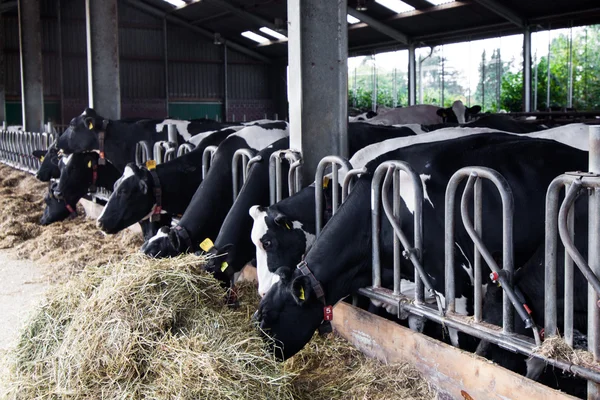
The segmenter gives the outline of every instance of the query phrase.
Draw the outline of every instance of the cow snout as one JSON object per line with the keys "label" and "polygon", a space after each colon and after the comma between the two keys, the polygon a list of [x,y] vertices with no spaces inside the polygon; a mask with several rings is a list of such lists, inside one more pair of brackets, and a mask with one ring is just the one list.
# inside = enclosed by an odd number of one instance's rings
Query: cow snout
{"label": "cow snout", "polygon": [[98,229],[103,230],[103,225],[102,221],[98,219],[96,222],[96,225]]}

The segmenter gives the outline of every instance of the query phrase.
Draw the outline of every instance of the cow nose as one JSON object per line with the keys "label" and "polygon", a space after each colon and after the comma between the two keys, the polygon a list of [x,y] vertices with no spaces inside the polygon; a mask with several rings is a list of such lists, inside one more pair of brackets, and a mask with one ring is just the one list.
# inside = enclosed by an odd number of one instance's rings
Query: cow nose
{"label": "cow nose", "polygon": [[103,225],[101,221],[99,220],[97,220],[96,223],[96,225],[98,229],[102,229],[103,227]]}

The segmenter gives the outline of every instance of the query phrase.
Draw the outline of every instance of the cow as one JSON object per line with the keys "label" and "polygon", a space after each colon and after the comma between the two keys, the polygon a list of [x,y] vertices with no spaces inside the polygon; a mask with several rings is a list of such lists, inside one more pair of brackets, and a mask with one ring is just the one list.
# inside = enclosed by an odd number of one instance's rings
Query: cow
{"label": "cow", "polygon": [[378,115],[378,113],[373,111],[369,111],[363,113],[356,116],[349,116],[349,122],[354,122],[365,121],[370,119]]}
{"label": "cow", "polygon": [[40,160],[41,164],[36,173],[36,178],[43,182],[48,182],[52,179],[57,179],[60,177],[59,158],[59,151],[53,143],[47,150],[36,150],[32,152],[32,156]]}
{"label": "cow", "polygon": [[222,223],[233,203],[232,195],[233,189],[231,174],[233,154],[239,149],[247,148],[259,151],[280,139],[288,136],[288,125],[284,120],[279,122],[247,126],[231,135],[220,144],[214,155],[211,167],[206,177],[198,187],[177,226],[167,232],[163,230],[158,232],[156,236],[142,245],[142,250],[145,254],[155,257],[167,257],[189,251],[194,252],[198,250],[198,244],[200,240],[217,236]]}
{"label": "cow", "polygon": [[[345,202],[331,219],[297,268],[292,265],[280,265],[276,272],[280,278],[261,300],[256,316],[260,326],[279,346],[274,350],[281,359],[290,358],[307,343],[323,320],[324,304],[333,305],[342,298],[370,284],[371,276],[371,181],[374,170],[382,161],[399,159],[408,162],[423,180],[425,200],[423,210],[424,240],[422,262],[432,286],[438,295],[444,290],[444,245],[444,198],[446,185],[452,174],[461,167],[475,165],[493,168],[505,177],[512,189],[515,202],[515,218],[521,228],[514,232],[514,257],[516,266],[524,264],[531,256],[544,234],[544,203],[546,187],[553,178],[566,170],[582,170],[587,164],[587,152],[551,140],[537,139],[501,133],[487,133],[403,148],[385,154],[366,164],[367,172],[360,177]],[[465,314],[470,312],[472,292],[472,246],[462,225],[457,224],[456,231],[456,278],[457,312]],[[501,215],[501,205],[491,184],[483,181],[483,216]],[[387,269],[391,265],[393,234],[389,224],[385,218],[382,224],[382,263]],[[484,233],[486,243],[492,254],[502,250],[501,224],[488,224]],[[411,204],[403,195],[400,219],[404,232],[409,238],[412,234],[412,219]],[[412,265],[403,265],[403,279],[414,280]],[[390,288],[389,269],[382,274],[383,285]],[[314,287],[321,285],[326,297],[319,297]]]}
{"label": "cow", "polygon": [[383,125],[409,124],[413,123],[427,125],[432,125],[447,122],[455,122],[460,124],[464,124],[474,115],[481,111],[481,106],[466,107],[460,100],[456,100],[450,108],[443,108],[432,105],[418,105],[394,109],[390,111],[372,118],[368,122],[372,124]]}
{"label": "cow", "polygon": [[[254,219],[253,234],[252,239],[256,247],[257,272],[259,276],[259,294],[264,295],[273,283],[280,278],[274,273],[279,266],[278,260],[284,259],[294,265],[299,262],[302,254],[295,249],[308,249],[313,243],[315,232],[315,217],[314,188],[308,187],[302,191],[312,191],[311,194],[297,195],[264,209],[255,208],[250,212]],[[499,132],[491,129],[481,128],[451,128],[438,130],[422,135],[403,137],[382,141],[363,148],[351,157],[350,162],[354,168],[361,168],[380,155],[395,149],[402,148],[418,144],[443,141],[480,134]],[[583,124],[573,124],[562,127],[528,134],[525,137],[553,139],[583,150],[588,150],[588,127]],[[295,229],[273,231],[277,225],[273,224],[275,216],[291,221]],[[272,246],[266,250],[261,244],[262,236],[277,237],[276,242],[286,242],[286,247]],[[339,181],[344,180],[341,175]]]}
{"label": "cow", "polygon": [[58,182],[51,182],[47,191],[44,197],[44,202],[46,205],[41,218],[40,219],[40,225],[47,225],[64,220],[70,217],[74,217],[77,215],[76,206],[80,198],[74,198],[64,197],[59,199],[54,196],[54,190],[58,187]]}
{"label": "cow", "polygon": [[429,132],[440,129],[454,127],[477,128],[488,128],[500,131],[514,133],[530,133],[548,129],[546,126],[523,122],[506,116],[487,114],[484,115],[475,120],[462,125],[455,123],[446,122],[446,123],[431,125],[422,125],[422,131]]}
{"label": "cow", "polygon": [[[202,181],[202,163],[204,150],[209,146],[217,146],[237,130],[226,128],[206,134],[193,151],[176,158],[168,162],[157,165],[153,174],[146,168],[140,168],[134,163],[129,163],[120,179],[115,183],[113,192],[97,221],[98,227],[111,235],[120,231],[152,214],[154,209],[158,213],[168,212],[174,215],[183,214],[196,190]],[[160,190],[160,205],[158,202],[156,189]]]}
{"label": "cow", "polygon": [[[156,142],[168,139],[167,124],[176,124],[179,144],[191,140],[195,134],[219,130],[229,125],[201,120],[196,123],[192,121],[162,120],[141,120],[136,122],[115,120],[108,120],[97,114],[93,109],[87,108],[81,115],[73,118],[69,126],[57,141],[57,147],[67,153],[71,153],[98,150],[121,171],[124,171],[126,165],[135,159],[136,144],[142,140],[152,145]],[[194,140],[202,140],[198,138]]]}

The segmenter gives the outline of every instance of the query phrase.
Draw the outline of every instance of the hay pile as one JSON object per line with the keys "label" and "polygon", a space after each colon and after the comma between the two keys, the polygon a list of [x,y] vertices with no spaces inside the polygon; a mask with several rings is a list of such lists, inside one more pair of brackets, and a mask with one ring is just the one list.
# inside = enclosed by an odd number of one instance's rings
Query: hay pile
{"label": "hay pile", "polygon": [[552,336],[544,339],[541,346],[539,346],[534,349],[534,353],[550,358],[566,361],[579,366],[597,369],[600,370],[600,365],[594,362],[592,353],[582,349],[575,349],[568,345],[563,337],[556,335],[558,336]]}
{"label": "hay pile", "polygon": [[241,291],[242,306],[235,310],[224,306],[224,292],[212,278],[199,271],[201,258],[190,256],[167,260],[155,260],[134,254],[119,263],[87,268],[65,285],[56,288],[27,326],[13,355],[7,380],[10,399],[55,398],[84,399],[94,398],[113,399],[169,398],[186,399],[208,398],[213,399],[418,399],[435,397],[417,373],[405,366],[388,367],[368,359],[341,339],[334,337],[315,339],[305,350],[286,363],[277,363],[267,351],[249,319],[256,305],[256,290],[248,287]]}
{"label": "hay pile", "polygon": [[39,221],[45,206],[43,198],[47,190],[47,184],[38,181],[31,175],[0,164],[0,249],[14,249],[18,257],[33,260],[52,265],[47,275],[54,281],[64,281],[87,265],[100,265],[112,260],[119,260],[126,255],[139,250],[142,243],[141,235],[126,231],[110,236],[105,235],[96,228],[94,220],[86,219],[83,207],[77,206],[79,217],[40,227]]}

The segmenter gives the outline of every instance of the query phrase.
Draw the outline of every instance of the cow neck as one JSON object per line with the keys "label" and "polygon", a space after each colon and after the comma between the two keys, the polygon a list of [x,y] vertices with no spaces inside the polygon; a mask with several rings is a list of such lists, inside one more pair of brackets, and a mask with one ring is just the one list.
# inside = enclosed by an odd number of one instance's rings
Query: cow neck
{"label": "cow neck", "polygon": [[[371,276],[370,264],[371,224],[370,199],[370,180],[361,179],[355,186],[343,207],[339,209],[335,217],[326,225],[321,234],[302,262],[308,266],[314,277],[323,287],[327,304],[334,304],[341,299],[359,288],[368,284]],[[361,228],[365,234],[360,233]]]}
{"label": "cow neck", "polygon": [[106,163],[105,150],[105,141],[106,131],[109,124],[109,120],[104,119],[102,122],[102,127],[100,131],[98,133],[99,151],[99,155],[98,164],[101,165],[105,165]]}
{"label": "cow neck", "polygon": [[96,186],[111,190],[112,190],[116,181],[122,176],[122,172],[120,171],[109,161],[104,165],[98,166],[98,170]]}
{"label": "cow neck", "polygon": [[163,201],[163,194],[161,185],[160,180],[158,174],[155,169],[149,169],[148,171],[152,180],[152,187],[154,198],[155,203],[152,210],[150,218],[150,222],[155,222],[160,220],[160,215],[162,211]]}

